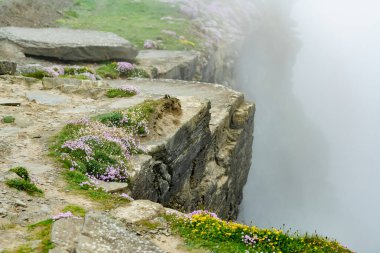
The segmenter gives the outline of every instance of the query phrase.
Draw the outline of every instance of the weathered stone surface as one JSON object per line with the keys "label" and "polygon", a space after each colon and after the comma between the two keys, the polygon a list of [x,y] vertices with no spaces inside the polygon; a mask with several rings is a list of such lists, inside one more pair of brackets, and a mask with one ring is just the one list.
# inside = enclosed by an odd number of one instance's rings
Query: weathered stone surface
{"label": "weathered stone surface", "polygon": [[122,220],[127,223],[134,223],[146,220],[150,220],[158,216],[166,213],[165,208],[160,204],[146,200],[136,200],[131,202],[128,206],[118,208],[112,211],[112,215]]}
{"label": "weathered stone surface", "polygon": [[199,53],[192,51],[179,51],[157,50],[141,50],[136,58],[140,66],[150,74],[152,78],[172,79],[191,80],[195,79],[197,64]]}
{"label": "weathered stone surface", "polygon": [[106,192],[110,193],[114,193],[125,192],[127,189],[128,191],[128,183],[111,182],[107,182],[99,181],[99,186],[103,188]]}
{"label": "weathered stone surface", "polygon": [[135,58],[138,52],[136,48],[128,41],[112,33],[86,30],[76,30],[64,28],[32,28],[10,27],[0,28],[0,40],[8,40],[22,48],[24,53],[28,55],[44,57],[50,57],[63,60],[78,61],[101,61],[115,59],[126,60],[130,60]]}
{"label": "weathered stone surface", "polygon": [[55,244],[56,247],[54,251],[49,252],[74,252],[76,246],[77,240],[81,232],[84,220],[80,218],[64,218],[66,219],[61,219],[54,222],[52,229],[51,237],[51,241]]}
{"label": "weathered stone surface", "polygon": [[78,243],[75,252],[78,253],[163,253],[163,251],[151,242],[144,238],[139,237],[133,233],[126,230],[123,224],[120,223],[115,220],[100,214],[91,213],[86,215],[81,235],[78,238]]}
{"label": "weathered stone surface", "polygon": [[8,61],[0,61],[0,75],[6,75],[4,74],[14,75],[16,71],[17,67],[17,63]]}
{"label": "weathered stone surface", "polygon": [[22,52],[21,48],[16,45],[15,44],[10,42],[7,40],[0,40],[0,59],[11,60],[22,60],[26,57],[25,56]]}
{"label": "weathered stone surface", "polygon": [[53,92],[43,91],[31,91],[26,93],[26,96],[29,101],[35,101],[36,103],[48,105],[53,105],[65,104],[70,102],[70,97],[62,94],[58,94]]}
{"label": "weathered stone surface", "polygon": [[[162,93],[179,97],[183,106],[183,114],[179,121],[180,128],[172,129],[172,133],[165,136],[159,140],[153,140],[143,143],[151,157],[141,164],[137,172],[131,177],[133,181],[132,197],[136,199],[148,199],[162,203],[166,206],[186,212],[201,208],[205,208],[216,211],[221,217],[229,219],[236,219],[242,197],[242,191],[250,168],[252,151],[254,106],[250,103],[245,102],[242,94],[220,85],[208,85],[192,82],[185,82],[173,80],[133,80],[133,85],[137,86],[146,93],[156,94],[158,88]],[[202,99],[208,99],[211,103],[211,107],[206,103],[201,106],[199,104]],[[117,87],[117,81],[112,81],[109,85]],[[195,97],[182,98],[182,94]]]}
{"label": "weathered stone surface", "polygon": [[64,93],[69,94],[76,94],[88,96],[92,98],[97,99],[101,97],[105,94],[105,90],[108,86],[107,84],[101,81],[83,80],[72,78],[52,78],[46,77],[42,79],[43,89],[49,90],[51,89],[55,89],[59,90]]}
{"label": "weathered stone surface", "polygon": [[81,253],[163,253],[161,249],[145,238],[141,238],[132,232],[126,230],[125,225],[114,219],[99,213],[90,213],[85,216],[85,219],[71,218],[60,219],[53,224],[51,239],[56,246],[56,247],[48,252],[53,253],[72,252]]}

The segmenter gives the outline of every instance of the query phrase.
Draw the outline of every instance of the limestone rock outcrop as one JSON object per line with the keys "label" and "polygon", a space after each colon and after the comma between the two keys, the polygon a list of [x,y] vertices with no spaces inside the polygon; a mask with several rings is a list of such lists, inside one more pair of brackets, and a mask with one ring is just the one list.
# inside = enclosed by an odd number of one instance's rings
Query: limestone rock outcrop
{"label": "limestone rock outcrop", "polygon": [[[239,206],[242,199],[242,190],[246,182],[251,163],[253,135],[253,120],[255,108],[253,104],[245,101],[243,94],[219,85],[206,84],[171,80],[133,80],[134,85],[148,94],[154,94],[158,91],[180,98],[183,112],[177,129],[172,129],[169,134],[163,136],[158,140],[152,140],[142,143],[147,146],[148,155],[142,155],[135,162],[135,173],[132,178],[132,197],[136,199],[147,199],[184,212],[188,212],[203,208],[215,211],[220,217],[234,219],[238,216]],[[116,80],[111,86],[121,85],[124,83]],[[188,97],[183,97],[184,93]]]}
{"label": "limestone rock outcrop", "polygon": [[32,28],[10,27],[0,28],[0,41],[9,41],[19,46],[26,55],[54,58],[62,60],[75,61],[102,61],[115,59],[122,60],[131,60],[135,58],[138,52],[136,48],[128,41],[112,33],[87,30],[79,30],[63,28]]}

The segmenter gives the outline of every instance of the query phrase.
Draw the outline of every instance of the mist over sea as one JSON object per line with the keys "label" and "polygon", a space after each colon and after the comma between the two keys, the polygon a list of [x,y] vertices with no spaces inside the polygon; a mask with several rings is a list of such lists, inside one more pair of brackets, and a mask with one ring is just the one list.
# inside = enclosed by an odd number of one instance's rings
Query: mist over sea
{"label": "mist over sea", "polygon": [[245,92],[247,98],[255,102],[257,107],[255,122],[253,161],[241,208],[240,220],[264,227],[276,226],[297,229],[303,232],[314,232],[334,238],[355,251],[367,253],[380,252],[380,70],[380,17],[378,13],[380,2],[373,0],[309,0],[293,1],[277,0],[259,1],[253,0],[258,10],[258,17],[243,48],[240,61],[236,68],[238,75],[237,89]]}

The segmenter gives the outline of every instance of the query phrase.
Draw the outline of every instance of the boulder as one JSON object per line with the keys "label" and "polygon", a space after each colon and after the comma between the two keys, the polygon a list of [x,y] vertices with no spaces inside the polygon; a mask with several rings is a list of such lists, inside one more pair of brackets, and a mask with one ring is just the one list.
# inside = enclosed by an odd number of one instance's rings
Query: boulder
{"label": "boulder", "polygon": [[159,79],[169,79],[192,80],[196,78],[197,68],[199,53],[192,51],[181,51],[159,50],[141,50],[136,58],[139,63],[139,67],[145,70],[152,78]]}
{"label": "boulder", "polygon": [[75,252],[78,253],[141,253],[164,253],[161,249],[147,239],[139,237],[135,234],[133,232],[127,231],[124,225],[117,221],[101,214],[91,213],[86,215],[85,221],[83,226],[81,235],[77,238],[78,242]]}
{"label": "boulder", "polygon": [[142,221],[154,219],[158,216],[165,214],[166,212],[163,206],[157,203],[146,200],[134,200],[128,206],[119,207],[112,211],[113,216],[122,220],[127,223],[134,223]]}
{"label": "boulder", "polygon": [[21,47],[26,55],[55,58],[62,60],[75,61],[102,61],[115,59],[122,60],[131,60],[135,58],[138,52],[136,48],[128,41],[113,33],[87,30],[79,30],[64,28],[32,28],[10,27],[0,28],[0,41],[8,40]]}
{"label": "boulder", "polygon": [[17,65],[17,63],[8,61],[0,61],[0,75],[6,75],[6,74],[10,75],[14,75],[16,71]]}

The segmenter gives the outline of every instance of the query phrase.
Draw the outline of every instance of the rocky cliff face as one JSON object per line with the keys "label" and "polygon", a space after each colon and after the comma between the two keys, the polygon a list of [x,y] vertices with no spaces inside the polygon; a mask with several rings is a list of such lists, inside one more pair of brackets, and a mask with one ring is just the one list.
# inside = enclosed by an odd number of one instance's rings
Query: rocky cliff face
{"label": "rocky cliff face", "polygon": [[[221,217],[233,219],[237,217],[239,204],[242,198],[242,189],[246,182],[251,163],[253,132],[254,105],[245,101],[242,94],[220,85],[193,83],[178,81],[140,80],[133,83],[145,92],[154,94],[157,89],[170,95],[179,97],[182,105],[182,114],[176,127],[161,138],[144,142],[148,150],[148,155],[139,156],[135,164],[135,174],[133,180],[132,196],[137,199],[148,199],[185,212],[191,211],[195,209],[205,208],[217,212]],[[110,84],[116,87],[125,82],[116,81]]]}

